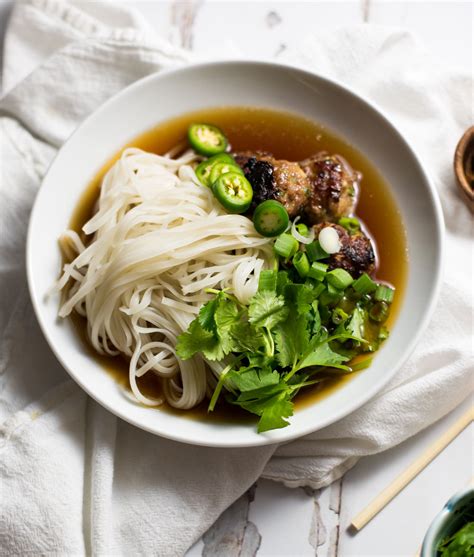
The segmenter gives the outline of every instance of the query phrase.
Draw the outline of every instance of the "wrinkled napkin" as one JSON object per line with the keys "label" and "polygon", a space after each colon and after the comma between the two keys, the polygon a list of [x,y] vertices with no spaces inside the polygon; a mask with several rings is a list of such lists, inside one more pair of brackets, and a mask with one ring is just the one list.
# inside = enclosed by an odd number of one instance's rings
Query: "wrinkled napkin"
{"label": "wrinkled napkin", "polygon": [[16,4],[6,34],[0,114],[1,183],[0,192],[0,553],[4,555],[45,554],[182,555],[233,501],[261,476],[293,486],[323,487],[341,476],[363,456],[380,452],[412,436],[456,407],[472,391],[472,219],[455,190],[450,158],[461,132],[472,123],[472,83],[468,75],[443,67],[429,58],[409,33],[386,28],[359,26],[314,35],[288,49],[278,58],[343,81],[382,107],[416,149],[430,172],[441,197],[447,225],[446,271],[440,300],[430,325],[412,356],[382,393],[346,418],[318,432],[282,446],[245,449],[221,449],[187,446],[154,436],[121,421],[90,399],[68,376],[55,359],[40,332],[27,293],[24,256],[26,228],[32,203],[45,173],[58,148],[84,118],[109,97],[137,79],[160,69],[189,63],[195,57],[161,40],[137,13],[102,2],[67,3],[56,0],[31,0]]}

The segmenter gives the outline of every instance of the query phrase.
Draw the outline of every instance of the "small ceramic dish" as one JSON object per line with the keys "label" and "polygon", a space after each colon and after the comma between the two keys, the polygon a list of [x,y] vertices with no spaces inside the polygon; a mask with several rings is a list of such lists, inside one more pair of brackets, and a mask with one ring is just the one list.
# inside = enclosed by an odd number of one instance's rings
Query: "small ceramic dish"
{"label": "small ceramic dish", "polygon": [[421,557],[437,557],[438,553],[437,549],[441,541],[452,535],[460,529],[465,523],[463,516],[467,509],[474,509],[474,487],[470,487],[456,494],[448,501],[439,514],[435,518],[427,532],[424,539],[421,551]]}

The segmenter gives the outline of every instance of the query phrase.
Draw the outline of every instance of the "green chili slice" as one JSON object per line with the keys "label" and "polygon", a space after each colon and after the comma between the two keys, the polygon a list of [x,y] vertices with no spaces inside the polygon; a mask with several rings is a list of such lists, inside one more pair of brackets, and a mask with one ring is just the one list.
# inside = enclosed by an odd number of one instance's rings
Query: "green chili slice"
{"label": "green chili slice", "polygon": [[375,302],[371,309],[370,308],[369,315],[370,319],[376,322],[380,323],[384,323],[387,319],[389,315],[390,310],[389,309],[389,304],[384,301]]}
{"label": "green chili slice", "polygon": [[191,146],[199,153],[203,155],[210,156],[222,153],[226,150],[228,143],[227,139],[221,130],[216,126],[208,124],[192,124],[188,130],[188,139]]}
{"label": "green chili slice", "polygon": [[210,172],[209,179],[210,184],[213,184],[218,178],[224,174],[232,172],[244,175],[242,170],[233,160],[231,163],[227,162],[221,162],[219,161],[212,165]]}
{"label": "green chili slice", "polygon": [[212,169],[215,164],[221,163],[236,164],[232,156],[226,153],[221,153],[199,163],[195,170],[197,176],[201,183],[205,186],[210,187],[212,182],[210,180],[210,174]]}
{"label": "green chili slice", "polygon": [[257,206],[254,212],[253,220],[255,228],[262,236],[269,237],[278,236],[286,230],[289,222],[289,216],[284,206],[276,200],[266,200]]}
{"label": "green chili slice", "polygon": [[236,172],[229,172],[220,176],[212,185],[212,190],[215,196],[222,206],[231,213],[244,213],[249,207],[251,203],[253,195],[253,191],[251,185],[243,175]]}

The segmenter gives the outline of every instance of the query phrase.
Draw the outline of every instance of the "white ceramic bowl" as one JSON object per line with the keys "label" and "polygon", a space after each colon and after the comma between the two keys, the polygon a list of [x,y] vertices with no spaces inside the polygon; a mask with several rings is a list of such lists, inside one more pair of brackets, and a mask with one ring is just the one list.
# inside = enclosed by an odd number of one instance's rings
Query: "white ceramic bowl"
{"label": "white ceramic bowl", "polygon": [[[429,318],[439,289],[443,239],[443,222],[438,198],[418,159],[399,133],[375,107],[340,85],[317,75],[293,68],[270,63],[238,62],[220,62],[193,66],[152,75],[135,83],[107,102],[81,125],[59,152],[46,177],[36,199],[29,226],[27,248],[27,270],[31,297],[42,330],[56,356],[75,381],[91,396],[114,414],[143,429],[181,442],[220,447],[251,446],[286,441],[327,426],[350,413],[372,397],[397,371],[413,349]],[[131,139],[160,122],[186,112],[219,105],[239,105],[260,106],[296,112],[323,124],[358,147],[379,169],[392,188],[407,230],[410,264],[408,281],[402,308],[390,337],[374,360],[373,365],[346,385],[315,405],[297,411],[287,428],[259,435],[251,425],[229,425],[188,419],[140,406],[127,399],[114,381],[84,349],[68,321],[61,321],[56,318],[58,302],[55,298],[45,302],[45,294],[57,277],[60,266],[57,238],[65,228],[84,188],[104,163]]]}

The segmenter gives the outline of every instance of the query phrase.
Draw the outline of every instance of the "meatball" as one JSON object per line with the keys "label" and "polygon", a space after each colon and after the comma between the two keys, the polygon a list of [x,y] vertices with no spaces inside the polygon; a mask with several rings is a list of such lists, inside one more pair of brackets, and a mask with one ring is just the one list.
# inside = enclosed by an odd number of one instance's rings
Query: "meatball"
{"label": "meatball", "polygon": [[352,213],[356,204],[358,185],[361,179],[361,174],[353,170],[341,155],[331,155],[323,151],[304,160],[300,164],[310,183],[310,190],[309,201],[305,209],[305,213],[309,222],[313,224],[325,221],[335,222],[341,217]]}
{"label": "meatball", "polygon": [[309,200],[310,184],[305,173],[298,163],[276,159],[268,153],[258,152],[244,152],[235,154],[235,160],[242,168],[254,191],[254,203],[256,204],[267,199],[276,199],[284,205],[291,219],[302,213]]}
{"label": "meatball", "polygon": [[355,278],[359,277],[364,272],[370,275],[375,271],[375,252],[370,238],[361,231],[350,234],[343,226],[328,222],[324,222],[313,227],[317,238],[321,229],[329,226],[333,228],[337,231],[341,245],[340,251],[331,255],[328,259],[329,269],[341,268],[347,271]]}

